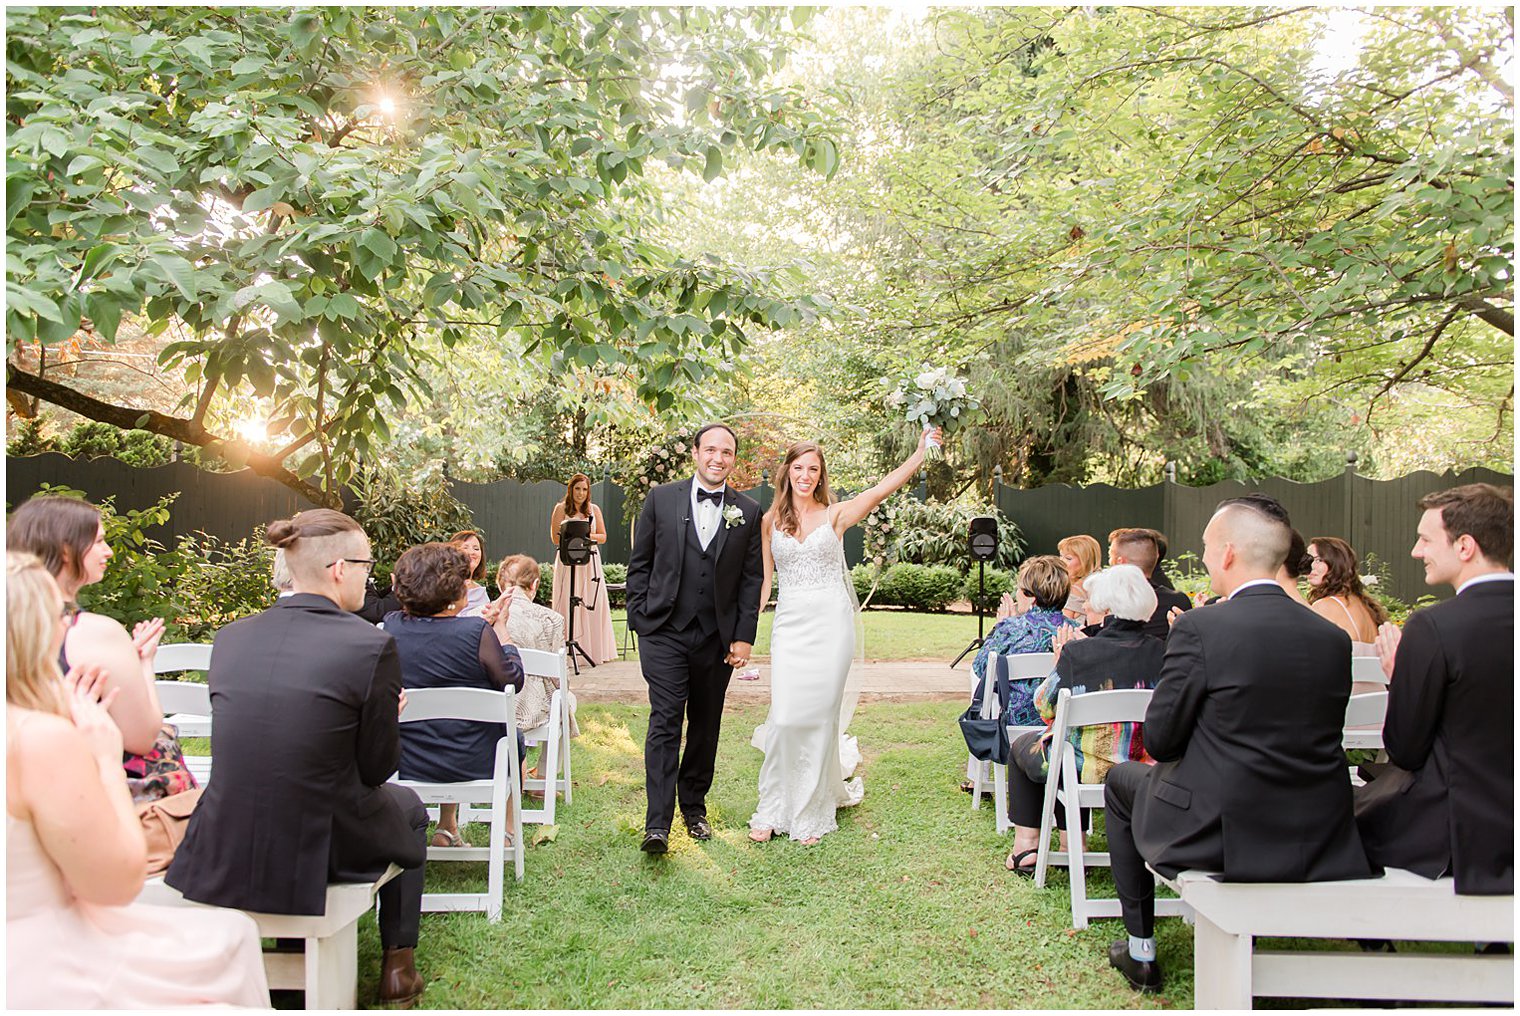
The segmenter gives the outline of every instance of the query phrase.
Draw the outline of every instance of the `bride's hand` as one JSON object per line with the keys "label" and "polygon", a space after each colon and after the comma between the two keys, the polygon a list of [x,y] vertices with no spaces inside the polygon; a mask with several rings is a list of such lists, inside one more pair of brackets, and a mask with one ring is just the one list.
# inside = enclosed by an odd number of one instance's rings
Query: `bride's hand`
{"label": "bride's hand", "polygon": [[931,438],[938,446],[943,447],[943,435],[942,428],[938,427],[933,428],[922,432],[916,453],[921,454],[925,453]]}

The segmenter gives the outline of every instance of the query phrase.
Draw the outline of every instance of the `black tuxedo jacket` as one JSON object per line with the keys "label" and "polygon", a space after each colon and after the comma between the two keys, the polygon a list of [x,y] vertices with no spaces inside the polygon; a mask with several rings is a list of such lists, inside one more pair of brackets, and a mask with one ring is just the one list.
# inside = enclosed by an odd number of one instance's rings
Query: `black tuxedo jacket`
{"label": "black tuxedo jacket", "polygon": [[378,877],[392,860],[410,869],[424,862],[424,850],[398,802],[380,788],[396,770],[400,754],[398,698],[402,686],[399,660],[392,637],[319,595],[298,594],[281,599],[267,611],[224,627],[215,638],[209,674],[215,769],[165,879],[192,901],[267,913],[322,914],[329,877],[350,881]]}
{"label": "black tuxedo jacket", "polygon": [[1372,874],[1353,820],[1351,786],[1341,745],[1345,712],[1351,686],[1351,639],[1340,629],[1289,598],[1279,587],[1262,585],[1242,590],[1231,600],[1185,612],[1171,629],[1161,673],[1143,724],[1146,749],[1159,762],[1146,775],[1146,791],[1136,797],[1132,826],[1141,855],[1166,874],[1174,874],[1179,860],[1210,855],[1221,857],[1224,877],[1235,882],[1299,882],[1367,877]]}
{"label": "black tuxedo jacket", "polygon": [[1145,634],[1165,641],[1169,636],[1171,626],[1167,616],[1173,607],[1179,607],[1185,612],[1192,608],[1192,602],[1187,595],[1159,582],[1154,575],[1147,580],[1157,597],[1157,607],[1150,619],[1146,621],[1143,630]]}
{"label": "black tuxedo jacket", "polygon": [[[1510,895],[1513,891],[1514,846],[1513,779],[1514,724],[1514,581],[1491,581],[1471,586],[1454,598],[1413,614],[1404,627],[1391,680],[1383,740],[1391,763],[1412,773],[1406,788],[1395,797],[1378,794],[1378,804],[1363,810],[1358,819],[1374,862],[1408,869],[1432,879],[1452,872],[1458,893]],[[1386,776],[1380,776],[1360,792],[1369,795]]]}
{"label": "black tuxedo jacket", "polygon": [[[656,486],[648,495],[636,527],[628,568],[626,594],[628,624],[641,636],[655,632],[669,620],[677,600],[688,529],[694,529],[690,498],[691,478]],[[708,551],[716,547],[713,594],[719,633],[724,643],[739,641],[753,644],[756,635],[763,570],[760,529],[761,509],[752,498],[725,487],[724,507],[737,506],[743,514],[743,524],[729,527],[721,521]]]}

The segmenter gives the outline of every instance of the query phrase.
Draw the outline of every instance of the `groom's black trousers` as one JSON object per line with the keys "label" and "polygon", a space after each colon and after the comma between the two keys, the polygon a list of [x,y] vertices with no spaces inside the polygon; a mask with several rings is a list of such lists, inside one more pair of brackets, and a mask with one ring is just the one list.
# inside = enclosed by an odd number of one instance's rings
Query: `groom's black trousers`
{"label": "groom's black trousers", "polygon": [[[651,711],[645,746],[647,808],[645,829],[670,831],[678,797],[682,814],[690,820],[706,816],[706,795],[712,784],[724,699],[733,668],[724,662],[729,648],[715,631],[705,629],[699,618],[677,632],[665,627],[639,638],[641,669],[648,686]],[[687,725],[684,757],[680,752],[683,717]]]}

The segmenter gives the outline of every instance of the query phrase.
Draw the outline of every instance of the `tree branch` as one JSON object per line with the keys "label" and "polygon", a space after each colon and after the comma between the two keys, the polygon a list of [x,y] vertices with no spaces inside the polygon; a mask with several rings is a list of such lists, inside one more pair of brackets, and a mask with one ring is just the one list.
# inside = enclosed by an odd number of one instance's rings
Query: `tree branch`
{"label": "tree branch", "polygon": [[[197,421],[169,416],[152,410],[144,411],[106,403],[76,390],[19,369],[13,364],[8,364],[7,388],[29,395],[92,420],[109,424],[124,430],[140,429],[199,447],[231,443],[208,430]],[[246,460],[249,467],[256,473],[276,480],[315,504],[326,507],[341,508],[341,499],[309,483],[283,467],[280,458],[251,451]]]}

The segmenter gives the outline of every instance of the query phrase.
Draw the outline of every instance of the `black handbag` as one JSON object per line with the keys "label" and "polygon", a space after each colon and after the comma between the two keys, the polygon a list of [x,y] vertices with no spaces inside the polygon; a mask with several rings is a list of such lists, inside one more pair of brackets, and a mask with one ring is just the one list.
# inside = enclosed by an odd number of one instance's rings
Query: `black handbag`
{"label": "black handbag", "polygon": [[[980,761],[990,761],[1000,765],[1007,765],[1010,746],[1001,708],[991,717],[982,719],[982,690],[985,685],[985,680],[978,688],[971,705],[959,718],[958,722],[971,755]],[[1000,705],[1005,703],[1010,699],[1011,687],[1006,658],[1000,654],[993,657],[995,661],[995,685]]]}

